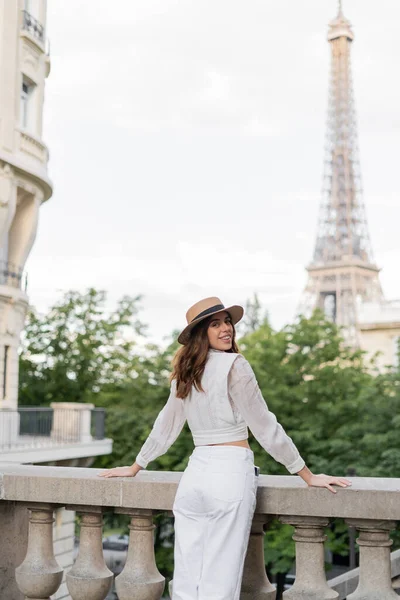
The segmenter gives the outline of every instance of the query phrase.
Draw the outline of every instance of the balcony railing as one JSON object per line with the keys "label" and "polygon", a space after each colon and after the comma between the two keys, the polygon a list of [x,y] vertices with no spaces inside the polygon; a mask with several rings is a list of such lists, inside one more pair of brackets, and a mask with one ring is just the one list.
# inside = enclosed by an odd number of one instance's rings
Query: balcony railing
{"label": "balcony railing", "polygon": [[[93,599],[103,600],[107,595],[113,580],[113,574],[105,564],[102,546],[102,518],[104,510],[129,515],[131,520],[128,554],[124,568],[114,581],[119,600],[161,600],[166,584],[155,563],[153,515],[162,512],[170,513],[181,473],[141,471],[136,478],[106,479],[97,477],[97,470],[59,467],[13,466],[0,466],[0,528],[3,540],[14,539],[7,552],[0,553],[0,570],[3,574],[5,598],[17,597],[18,589],[28,598],[46,600],[57,592],[63,580],[63,570],[56,562],[53,550],[53,512],[63,506],[80,514],[80,542],[77,558],[65,577],[71,600]],[[390,554],[390,533],[400,519],[400,479],[354,478],[352,488],[338,489],[336,495],[323,488],[309,488],[296,476],[260,476],[257,497],[257,504],[247,551],[240,600],[275,600],[277,592],[266,576],[263,535],[272,519],[277,517],[281,523],[293,525],[296,548],[296,575],[294,585],[284,593],[284,600],[394,600],[398,597],[393,588],[392,580],[400,571],[398,552]],[[342,519],[357,530],[361,566],[345,582],[336,580],[327,581],[324,564],[325,530],[333,519]],[[29,534],[21,524],[29,509]]]}
{"label": "balcony railing", "polygon": [[18,266],[10,262],[0,261],[0,285],[6,285],[17,288],[22,288],[25,292],[27,289],[27,274]]}
{"label": "balcony railing", "polygon": [[45,38],[45,33],[43,25],[26,10],[22,10],[23,15],[22,28],[27,31],[37,39],[44,44]]}
{"label": "balcony railing", "polygon": [[19,148],[24,157],[29,157],[29,159],[36,161],[42,165],[47,163],[49,156],[48,150],[45,144],[41,140],[41,139],[29,132],[25,130],[19,130]]}
{"label": "balcony railing", "polygon": [[72,444],[88,442],[94,440],[103,440],[105,436],[105,410],[101,408],[94,408],[91,404],[67,403],[54,403],[49,407],[20,407],[16,410],[10,410],[6,409],[0,410],[0,451],[20,450],[26,448],[44,448],[66,444]]}

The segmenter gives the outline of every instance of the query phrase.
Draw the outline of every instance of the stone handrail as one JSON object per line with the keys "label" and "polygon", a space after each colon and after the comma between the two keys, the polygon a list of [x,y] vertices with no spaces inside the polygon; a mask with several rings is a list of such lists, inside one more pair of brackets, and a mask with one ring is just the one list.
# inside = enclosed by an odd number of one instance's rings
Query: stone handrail
{"label": "stone handrail", "polygon": [[[135,479],[102,479],[97,476],[97,470],[76,468],[0,465],[0,528],[9,527],[11,512],[24,506],[30,509],[28,548],[25,559],[16,571],[16,582],[27,598],[46,600],[58,589],[62,575],[52,552],[52,523],[54,509],[64,506],[81,514],[80,553],[66,580],[72,600],[105,599],[112,580],[112,574],[105,565],[101,548],[102,512],[110,509],[131,516],[129,552],[125,568],[115,581],[119,600],[159,600],[163,593],[164,581],[155,564],[153,542],[153,514],[162,511],[171,511],[181,473],[141,471]],[[397,596],[391,586],[390,532],[400,518],[400,479],[354,478],[352,488],[338,489],[336,495],[323,488],[310,488],[296,476],[260,476],[256,508],[245,565],[241,600],[275,600],[276,593],[264,571],[263,529],[273,516],[295,527],[294,539],[296,543],[296,579],[292,588],[284,593],[284,600],[325,600],[339,598],[338,592],[327,583],[324,568],[324,529],[332,518],[343,518],[358,530],[360,550],[359,579],[357,589],[346,598],[350,600],[394,600]]]}
{"label": "stone handrail", "polygon": [[94,440],[105,439],[105,408],[95,408],[93,404],[72,402],[54,402],[48,407],[18,407],[14,409],[8,408],[0,409],[0,458],[2,452],[11,452],[15,450],[33,447],[52,447],[62,444],[90,443]]}

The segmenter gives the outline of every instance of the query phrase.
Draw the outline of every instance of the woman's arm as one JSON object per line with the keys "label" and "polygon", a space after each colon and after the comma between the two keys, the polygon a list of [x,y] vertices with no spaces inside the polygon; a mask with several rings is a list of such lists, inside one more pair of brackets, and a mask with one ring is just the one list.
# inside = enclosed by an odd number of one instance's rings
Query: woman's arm
{"label": "woman's arm", "polygon": [[275,415],[269,410],[258,385],[254,372],[246,359],[239,355],[233,364],[228,378],[229,394],[232,401],[236,406],[255,437],[266,451],[276,460],[285,466],[291,474],[297,473],[309,486],[326,487],[331,491],[336,491],[330,486],[334,484],[344,487],[352,483],[347,479],[328,476],[324,474],[315,475],[309,470],[293,442],[278,422]]}
{"label": "woman's arm", "polygon": [[233,364],[228,377],[229,394],[232,401],[236,406],[255,437],[263,448],[277,461],[284,465],[291,474],[297,473],[303,469],[305,464],[293,442],[278,422],[275,414],[270,411],[262,395],[252,368],[246,359],[239,355]]}
{"label": "woman's arm", "polygon": [[171,384],[170,394],[167,402],[156,418],[152,429],[147,439],[143,445],[134,463],[130,466],[114,468],[98,474],[103,477],[130,476],[134,476],[141,470],[146,468],[149,463],[165,453],[176,440],[182,430],[186,420],[184,409],[183,400],[176,397],[176,384],[174,380]]}

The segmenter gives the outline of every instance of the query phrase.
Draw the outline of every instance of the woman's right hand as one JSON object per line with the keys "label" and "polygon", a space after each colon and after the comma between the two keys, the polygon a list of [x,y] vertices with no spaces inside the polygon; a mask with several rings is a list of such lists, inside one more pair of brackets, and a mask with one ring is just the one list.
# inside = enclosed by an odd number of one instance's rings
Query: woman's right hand
{"label": "woman's right hand", "polygon": [[345,488],[346,487],[351,486],[352,482],[346,478],[330,476],[325,474],[321,474],[315,475],[309,470],[307,466],[304,466],[297,474],[306,482],[308,486],[317,487],[325,487],[331,491],[332,493],[336,493],[336,491],[332,486],[334,485]]}
{"label": "woman's right hand", "polygon": [[309,486],[316,487],[325,487],[331,491],[331,492],[336,493],[336,490],[332,486],[334,485],[339,486],[344,488],[350,486],[351,486],[352,482],[346,478],[340,477],[330,476],[325,474],[321,474],[315,475],[313,474],[308,483]]}
{"label": "woman's right hand", "polygon": [[98,476],[106,478],[117,477],[134,477],[142,468],[136,463],[132,464],[134,465],[129,466],[117,467],[110,469],[108,469],[98,474]]}

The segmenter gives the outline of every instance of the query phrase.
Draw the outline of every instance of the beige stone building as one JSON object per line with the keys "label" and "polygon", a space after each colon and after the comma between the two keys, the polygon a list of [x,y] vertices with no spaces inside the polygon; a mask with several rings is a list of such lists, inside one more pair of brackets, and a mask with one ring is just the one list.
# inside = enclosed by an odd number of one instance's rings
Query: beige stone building
{"label": "beige stone building", "polygon": [[390,368],[395,368],[399,367],[400,336],[400,301],[394,301],[377,304],[364,304],[360,307],[359,314],[359,324],[360,346],[367,354],[368,359],[375,357],[375,361],[376,365],[380,371],[384,371]]}
{"label": "beige stone building", "polygon": [[43,23],[46,19],[46,2],[42,0],[3,0],[0,5],[0,233],[0,408],[13,408],[17,407],[18,371],[18,345],[28,305],[24,267],[35,239],[37,229],[40,206],[52,196],[52,186],[47,173],[48,150],[42,139],[42,121],[45,80],[50,71],[50,58],[46,50],[46,41]]}

